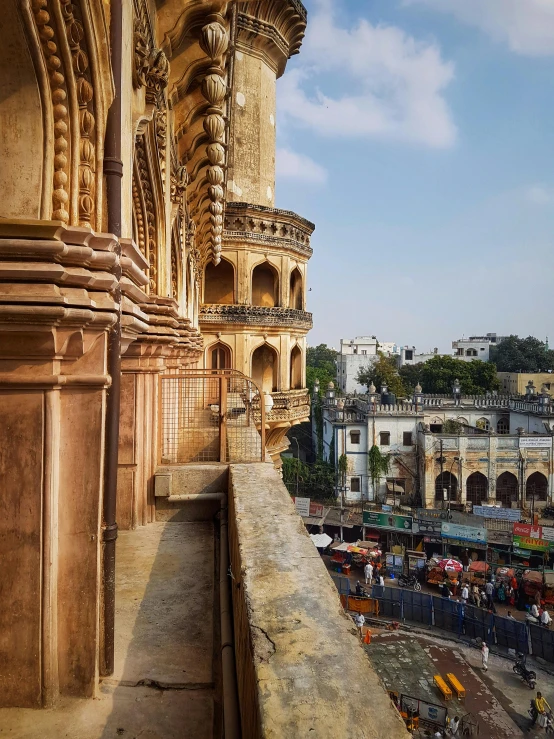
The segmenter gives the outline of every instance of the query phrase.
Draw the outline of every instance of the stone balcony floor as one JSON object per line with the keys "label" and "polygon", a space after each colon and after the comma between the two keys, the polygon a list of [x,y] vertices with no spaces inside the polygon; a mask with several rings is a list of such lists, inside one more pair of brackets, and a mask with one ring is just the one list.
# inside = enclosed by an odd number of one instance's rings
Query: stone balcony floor
{"label": "stone balcony floor", "polygon": [[117,547],[117,591],[115,673],[100,683],[97,699],[63,699],[58,707],[50,710],[0,709],[0,737],[15,739],[208,739],[219,734],[220,710],[218,665],[214,658],[214,639],[219,639],[219,623],[214,621],[214,532],[212,522],[156,522],[135,531],[120,532]]}

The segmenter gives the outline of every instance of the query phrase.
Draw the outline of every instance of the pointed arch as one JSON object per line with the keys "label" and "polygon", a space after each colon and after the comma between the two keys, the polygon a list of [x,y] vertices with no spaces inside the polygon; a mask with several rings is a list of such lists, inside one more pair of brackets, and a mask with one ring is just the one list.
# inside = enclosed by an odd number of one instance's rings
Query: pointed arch
{"label": "pointed arch", "polygon": [[[458,482],[455,475],[448,471],[444,471],[437,476],[435,482],[435,501],[441,501],[448,500],[453,501],[457,501],[457,492]],[[445,499],[444,490],[448,490]]]}
{"label": "pointed arch", "polygon": [[538,471],[531,474],[526,481],[526,498],[529,499],[533,496],[536,501],[546,501],[548,496],[548,481],[545,475]]}
{"label": "pointed arch", "polygon": [[302,369],[303,365],[302,358],[302,351],[298,345],[295,345],[292,349],[290,357],[290,389],[302,389]]}
{"label": "pointed arch", "polygon": [[480,417],[476,422],[476,427],[483,430],[488,431],[490,430],[490,422],[487,418],[483,417]]}
{"label": "pointed arch", "polygon": [[235,303],[235,270],[233,264],[229,261],[222,258],[220,262],[217,266],[210,262],[206,265],[204,273],[204,288],[203,303],[208,304],[231,304]]}
{"label": "pointed arch", "polygon": [[509,434],[510,428],[510,421],[509,416],[501,416],[497,422],[496,429],[498,434],[501,435]]}
{"label": "pointed arch", "polygon": [[466,492],[467,502],[470,502],[474,505],[480,506],[484,500],[486,500],[488,493],[488,479],[481,473],[477,471],[468,476],[466,483]]}
{"label": "pointed arch", "polygon": [[497,477],[496,486],[496,500],[502,503],[503,507],[511,507],[512,502],[516,501],[518,497],[518,479],[513,473],[506,471]]}
{"label": "pointed arch", "polygon": [[278,373],[279,357],[278,352],[266,342],[253,351],[251,361],[251,377],[263,391],[270,393],[278,390]]}
{"label": "pointed arch", "polygon": [[207,348],[206,367],[208,369],[228,369],[232,368],[232,355],[231,348],[226,344],[220,341],[214,344],[213,344]]}
{"label": "pointed arch", "polygon": [[251,286],[252,306],[274,307],[279,305],[279,274],[277,269],[267,261],[265,261],[255,266],[252,272],[252,282]]}
{"label": "pointed arch", "polygon": [[297,310],[304,310],[303,280],[302,275],[298,267],[295,267],[290,274],[289,297],[289,308]]}

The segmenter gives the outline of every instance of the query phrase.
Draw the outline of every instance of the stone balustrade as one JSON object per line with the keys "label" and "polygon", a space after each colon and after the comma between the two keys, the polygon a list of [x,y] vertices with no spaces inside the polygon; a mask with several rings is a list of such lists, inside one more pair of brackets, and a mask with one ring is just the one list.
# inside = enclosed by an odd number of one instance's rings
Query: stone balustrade
{"label": "stone balustrade", "polygon": [[199,319],[201,323],[238,324],[261,326],[288,326],[308,331],[312,328],[312,314],[308,312],[289,308],[239,305],[233,304],[203,304],[200,309]]}

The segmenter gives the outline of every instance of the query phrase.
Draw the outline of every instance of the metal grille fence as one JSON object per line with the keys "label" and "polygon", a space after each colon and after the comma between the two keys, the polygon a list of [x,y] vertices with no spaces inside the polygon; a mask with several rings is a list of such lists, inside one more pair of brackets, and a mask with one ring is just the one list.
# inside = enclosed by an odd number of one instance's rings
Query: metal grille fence
{"label": "metal grille fence", "polygon": [[160,447],[162,464],[181,464],[195,462],[226,462],[233,463],[265,461],[265,405],[259,389],[251,379],[234,370],[188,370],[185,374],[160,376]]}

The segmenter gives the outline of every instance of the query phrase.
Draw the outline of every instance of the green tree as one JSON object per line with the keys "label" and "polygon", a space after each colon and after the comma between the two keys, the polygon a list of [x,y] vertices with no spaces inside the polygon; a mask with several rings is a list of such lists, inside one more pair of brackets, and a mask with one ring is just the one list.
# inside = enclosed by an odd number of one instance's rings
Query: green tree
{"label": "green tree", "polygon": [[455,380],[459,380],[461,388],[463,394],[481,394],[499,389],[500,384],[493,364],[475,360],[468,362],[448,356],[436,356],[421,365],[420,381],[424,393],[450,394]]}
{"label": "green tree", "polygon": [[405,365],[399,368],[398,372],[406,392],[410,396],[412,395],[418,382],[421,383],[422,369],[425,363],[418,363],[413,365]]}
{"label": "green tree", "polygon": [[499,372],[536,372],[554,370],[554,351],[549,349],[545,343],[534,337],[530,336],[521,339],[516,335],[511,335],[504,340],[495,347],[491,348],[490,362],[494,363]]}
{"label": "green tree", "polygon": [[383,385],[387,385],[389,391],[395,394],[397,398],[405,396],[406,392],[399,374],[394,360],[385,356],[382,352],[378,352],[378,360],[373,364],[359,370],[356,379],[359,384],[364,385],[369,388],[372,381],[378,392]]}
{"label": "green tree", "polygon": [[447,434],[460,434],[462,427],[462,423],[457,421],[453,419],[446,419],[443,425],[442,431]]}
{"label": "green tree", "polygon": [[381,478],[389,473],[391,456],[382,454],[378,446],[373,445],[368,454],[368,474],[372,484],[375,499],[377,496],[379,485]]}
{"label": "green tree", "polygon": [[336,382],[336,361],[337,352],[329,347],[325,344],[321,344],[315,347],[310,347],[307,349],[306,362],[307,367],[306,374],[306,383],[312,395],[316,378],[319,380],[321,395],[326,392],[329,382]]}

